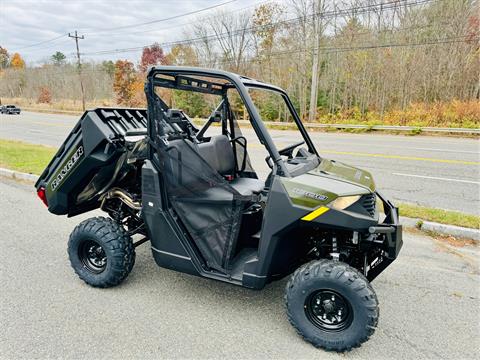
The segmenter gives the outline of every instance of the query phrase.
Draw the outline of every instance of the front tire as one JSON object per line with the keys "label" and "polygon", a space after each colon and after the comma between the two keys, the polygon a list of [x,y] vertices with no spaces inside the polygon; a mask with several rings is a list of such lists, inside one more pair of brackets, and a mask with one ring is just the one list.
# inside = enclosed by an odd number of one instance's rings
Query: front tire
{"label": "front tire", "polygon": [[76,273],[83,281],[92,286],[104,288],[116,286],[124,280],[132,270],[135,260],[135,253],[133,243],[131,238],[123,227],[111,219],[102,217],[98,217],[88,219],[80,223],[72,232],[68,244],[68,253],[71,265]]}
{"label": "front tire", "polygon": [[358,271],[342,262],[329,260],[318,260],[305,264],[295,271],[287,284],[285,297],[287,313],[287,317],[298,333],[308,342],[319,348],[341,352],[350,350],[359,346],[368,339],[374,332],[378,322],[379,311],[377,298],[373,289],[366,278]]}

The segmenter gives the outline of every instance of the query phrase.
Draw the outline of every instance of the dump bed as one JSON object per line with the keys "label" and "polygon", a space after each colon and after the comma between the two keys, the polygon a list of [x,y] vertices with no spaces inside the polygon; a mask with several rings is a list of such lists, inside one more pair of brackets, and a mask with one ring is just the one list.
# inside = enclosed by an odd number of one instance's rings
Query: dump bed
{"label": "dump bed", "polygon": [[102,186],[106,186],[115,174],[117,162],[126,151],[124,144],[125,132],[136,129],[146,131],[147,123],[147,113],[145,109],[112,108],[99,108],[85,112],[41,175],[35,186],[42,195],[47,204],[49,211],[55,214],[64,214],[73,215],[99,207],[98,198],[88,197],[88,193],[99,194]]}

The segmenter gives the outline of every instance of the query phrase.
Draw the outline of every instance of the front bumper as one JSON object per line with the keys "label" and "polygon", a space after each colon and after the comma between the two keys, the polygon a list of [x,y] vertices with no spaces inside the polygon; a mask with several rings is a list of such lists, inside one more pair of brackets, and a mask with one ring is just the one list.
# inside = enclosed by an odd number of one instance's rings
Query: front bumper
{"label": "front bumper", "polygon": [[383,255],[377,259],[372,263],[370,263],[368,273],[365,274],[370,282],[374,279],[387,267],[396,259],[403,245],[402,232],[402,225],[399,224],[399,215],[398,208],[381,194],[377,192],[377,196],[382,202],[385,215],[383,222],[369,228],[370,240],[380,246],[383,251]]}
{"label": "front bumper", "polygon": [[385,234],[385,241],[384,246],[388,258],[394,260],[398,255],[403,245],[402,230],[402,226],[399,222],[399,214],[398,209],[392,202],[385,198],[382,194],[377,192],[378,198],[382,201],[385,214],[385,220],[377,226],[369,227],[369,232],[373,234],[376,233]]}
{"label": "front bumper", "polygon": [[[402,226],[399,222],[399,215],[398,208],[390,201],[378,192],[372,194],[374,194],[382,204],[385,217],[380,221],[380,212],[376,208],[374,216],[369,216],[359,211],[358,207],[354,209],[352,207],[342,210],[335,209],[327,206],[328,210],[316,215],[315,212],[322,209],[321,207],[303,217],[301,222],[302,226],[325,228],[333,230],[350,231],[357,232],[360,236],[359,243],[360,251],[365,257],[363,267],[364,273],[368,280],[372,280],[377,276],[396,259],[403,245],[402,232]],[[314,219],[307,219],[309,214],[315,215]]]}

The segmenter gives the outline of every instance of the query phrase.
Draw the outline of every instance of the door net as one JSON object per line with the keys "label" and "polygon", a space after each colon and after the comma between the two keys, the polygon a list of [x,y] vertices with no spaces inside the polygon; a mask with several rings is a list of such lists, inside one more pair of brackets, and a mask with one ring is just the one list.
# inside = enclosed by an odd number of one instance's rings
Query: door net
{"label": "door net", "polygon": [[242,212],[248,202],[252,201],[252,196],[242,196],[214,169],[203,158],[198,151],[197,144],[185,138],[168,141],[168,144],[159,148],[159,153],[161,168],[166,184],[168,198],[180,221],[185,227],[209,267],[225,272],[229,266],[229,260],[235,248],[237,238],[241,223]]}

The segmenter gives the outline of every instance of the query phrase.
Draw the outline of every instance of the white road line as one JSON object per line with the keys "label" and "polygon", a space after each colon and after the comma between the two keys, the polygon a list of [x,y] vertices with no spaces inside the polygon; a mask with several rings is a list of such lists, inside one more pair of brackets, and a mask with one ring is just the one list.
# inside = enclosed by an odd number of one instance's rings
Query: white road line
{"label": "white road line", "polygon": [[446,178],[438,177],[426,176],[410,174],[398,173],[393,173],[393,175],[396,175],[410,177],[422,178],[429,179],[445,181],[457,182],[475,184],[480,184],[480,182],[476,181],[465,180],[457,179]]}
{"label": "white road line", "polygon": [[440,149],[430,148],[429,148],[412,148],[410,149],[419,150],[433,151],[446,152],[461,153],[476,154],[480,154],[480,150],[478,151],[457,150]]}

